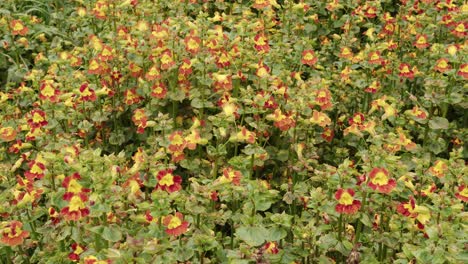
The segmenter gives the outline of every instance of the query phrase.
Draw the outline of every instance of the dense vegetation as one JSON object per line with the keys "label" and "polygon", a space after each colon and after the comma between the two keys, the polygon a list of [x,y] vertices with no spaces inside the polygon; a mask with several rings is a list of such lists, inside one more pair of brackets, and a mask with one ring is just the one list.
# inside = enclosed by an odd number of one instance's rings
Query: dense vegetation
{"label": "dense vegetation", "polygon": [[464,141],[467,136],[466,94],[468,74],[468,4],[452,0],[335,0],[167,1],[141,0],[2,0],[0,10],[0,263],[443,263],[467,263],[467,175]]}

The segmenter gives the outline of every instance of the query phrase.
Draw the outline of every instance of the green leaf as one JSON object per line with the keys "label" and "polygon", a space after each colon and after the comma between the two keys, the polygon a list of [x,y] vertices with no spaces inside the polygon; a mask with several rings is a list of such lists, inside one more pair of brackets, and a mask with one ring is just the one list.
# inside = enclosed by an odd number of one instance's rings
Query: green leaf
{"label": "green leaf", "polygon": [[268,241],[278,241],[286,237],[287,235],[287,231],[282,228],[278,227],[274,227],[270,229],[268,229],[268,234],[265,239]]}
{"label": "green leaf", "polygon": [[242,226],[236,230],[236,236],[247,243],[248,245],[253,246],[258,246],[262,245],[265,241],[265,237],[269,236],[268,235],[268,231],[263,227],[250,227]]}
{"label": "green leaf", "polygon": [[430,128],[435,130],[444,129],[448,129],[449,125],[449,123],[447,119],[443,117],[435,117],[429,121],[429,126]]}
{"label": "green leaf", "polygon": [[102,238],[109,241],[114,242],[120,241],[122,238],[122,234],[120,230],[116,227],[109,227],[105,226],[103,230],[101,236],[102,234]]}

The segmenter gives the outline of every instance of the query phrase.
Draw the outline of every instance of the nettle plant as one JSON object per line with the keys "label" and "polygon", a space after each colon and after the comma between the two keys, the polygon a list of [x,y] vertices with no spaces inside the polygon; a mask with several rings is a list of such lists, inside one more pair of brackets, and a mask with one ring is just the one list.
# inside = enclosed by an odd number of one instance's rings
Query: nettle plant
{"label": "nettle plant", "polygon": [[163,1],[138,0],[22,1],[7,0],[0,3],[0,149],[0,263],[416,263],[467,263],[465,251],[468,192],[465,143],[467,122],[465,92],[468,78],[466,4],[455,1],[387,1],[287,1],[273,0],[203,1],[199,0]]}

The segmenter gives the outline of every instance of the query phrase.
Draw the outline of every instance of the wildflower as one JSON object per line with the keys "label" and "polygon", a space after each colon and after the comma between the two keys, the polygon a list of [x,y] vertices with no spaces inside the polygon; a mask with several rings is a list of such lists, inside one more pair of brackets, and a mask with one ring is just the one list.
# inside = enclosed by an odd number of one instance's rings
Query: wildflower
{"label": "wildflower", "polygon": [[162,78],[161,77],[161,74],[157,65],[152,65],[154,66],[151,66],[145,76],[145,78],[147,81],[151,81]]}
{"label": "wildflower", "polygon": [[405,63],[401,63],[399,66],[399,76],[401,77],[405,77],[413,80],[415,72],[411,69],[409,64]]}
{"label": "wildflower", "polygon": [[263,247],[263,248],[266,253],[273,254],[278,254],[279,250],[277,242],[267,242]]}
{"label": "wildflower", "polygon": [[167,93],[167,89],[165,84],[161,81],[157,81],[151,88],[151,96],[160,99],[164,99]]}
{"label": "wildflower", "polygon": [[83,188],[81,184],[77,181],[81,179],[81,178],[80,174],[76,173],[75,173],[70,176],[65,177],[63,180],[62,185],[66,190],[65,194],[63,195],[63,199],[66,200],[70,200],[71,197],[75,195],[85,195],[91,191],[87,188]]}
{"label": "wildflower", "polygon": [[0,241],[1,242],[9,246],[15,246],[20,245],[22,244],[24,239],[30,236],[28,231],[21,230],[23,225],[20,221],[12,220],[14,221],[6,222],[1,222],[0,225],[0,230],[1,234]]}
{"label": "wildflower", "polygon": [[432,167],[429,168],[429,173],[440,178],[444,176],[448,170],[448,166],[445,162],[441,160],[437,160]]}
{"label": "wildflower", "polygon": [[270,72],[270,68],[261,61],[260,61],[257,66],[256,75],[257,76],[261,78],[263,78],[268,77]]}
{"label": "wildflower", "polygon": [[31,128],[40,128],[48,124],[47,120],[46,119],[46,115],[44,111],[37,109],[33,110],[29,113],[28,123]]}
{"label": "wildflower", "polygon": [[165,170],[159,171],[157,175],[158,183],[155,189],[157,190],[161,190],[166,191],[170,193],[178,191],[182,189],[181,182],[182,184],[182,180],[181,176],[177,175],[173,175],[173,171],[172,169],[169,169]]}
{"label": "wildflower", "polygon": [[413,44],[416,48],[421,49],[423,49],[428,47],[431,45],[428,43],[428,39],[427,35],[423,34],[418,34],[414,43]]}
{"label": "wildflower", "polygon": [[86,248],[76,243],[73,243],[71,246],[72,251],[68,256],[69,259],[74,262],[78,262],[80,260],[80,256],[78,256],[86,250]]}
{"label": "wildflower", "polygon": [[241,172],[233,169],[234,168],[229,167],[228,168],[224,168],[223,171],[222,175],[219,179],[220,182],[223,183],[232,183],[235,185],[240,185],[240,180],[242,176]]}
{"label": "wildflower", "polygon": [[137,126],[137,133],[141,134],[144,133],[144,129],[145,129],[147,125],[148,117],[144,109],[135,109],[133,113],[132,119],[133,123]]}
{"label": "wildflower", "polygon": [[430,220],[430,213],[429,209],[423,206],[416,205],[416,203],[414,197],[410,197],[409,201],[407,202],[400,203],[397,207],[397,212],[403,215],[417,220],[417,225],[419,229],[424,229],[424,225]]}
{"label": "wildflower", "polygon": [[268,43],[268,40],[263,33],[258,33],[254,38],[254,47],[260,54],[267,53],[270,49],[270,47]]}
{"label": "wildflower", "polygon": [[10,22],[10,26],[12,31],[12,35],[19,35],[23,36],[27,35],[27,34],[29,30],[23,23],[21,20],[13,20]]}
{"label": "wildflower", "polygon": [[255,133],[248,130],[244,127],[242,126],[239,132],[236,134],[235,138],[237,142],[245,142],[250,144],[254,144],[256,140],[256,135]]}
{"label": "wildflower", "polygon": [[188,35],[184,40],[185,46],[186,51],[192,54],[193,55],[197,54],[200,50],[200,46],[201,40],[200,38],[191,34],[192,35]]}
{"label": "wildflower", "polygon": [[92,74],[99,75],[106,73],[108,69],[107,65],[104,63],[99,62],[97,59],[94,58],[90,60],[88,67],[88,74]]}
{"label": "wildflower", "polygon": [[370,181],[369,179],[368,186],[372,189],[382,193],[389,193],[396,187],[396,183],[395,179],[389,179],[389,172],[384,168],[373,168],[369,175]]}
{"label": "wildflower", "polygon": [[64,200],[68,201],[69,205],[63,208],[62,207],[61,213],[66,221],[77,221],[85,217],[90,213],[88,208],[85,203],[87,202],[88,198],[86,194],[82,193],[78,193],[70,195],[64,196]]}
{"label": "wildflower", "polygon": [[324,140],[330,143],[332,140],[334,136],[334,131],[331,129],[327,127],[326,127],[322,133],[321,136]]}
{"label": "wildflower", "polygon": [[317,111],[318,110],[313,110],[312,117],[311,116],[310,121],[312,124],[316,124],[322,127],[325,127],[330,125],[331,124],[331,120],[325,113]]}
{"label": "wildflower", "polygon": [[49,206],[48,212],[50,219],[52,223],[53,224],[55,225],[59,223],[60,222],[59,213],[54,209],[56,208],[50,207]]}
{"label": "wildflower", "polygon": [[103,47],[100,54],[99,53],[98,57],[100,60],[105,62],[106,61],[112,60],[114,57],[115,51],[111,47],[107,45],[103,45]]}
{"label": "wildflower", "polygon": [[111,261],[109,260],[100,260],[94,256],[90,255],[85,257],[84,260],[83,264],[111,264]]}
{"label": "wildflower", "polygon": [[434,65],[434,70],[438,71],[442,73],[446,73],[445,72],[450,70],[451,68],[450,63],[449,65],[449,60],[445,58],[440,58],[442,59],[437,60],[435,67]]}
{"label": "wildflower", "polygon": [[17,134],[16,130],[12,127],[1,127],[0,130],[0,139],[6,142],[9,142],[15,140]]}
{"label": "wildflower", "polygon": [[88,83],[84,83],[80,86],[79,91],[81,96],[81,100],[86,101],[96,101],[97,98],[94,90],[90,88]]}
{"label": "wildflower", "polygon": [[143,98],[137,94],[136,89],[137,88],[133,88],[124,91],[124,100],[125,104],[130,105],[139,103]]}
{"label": "wildflower", "polygon": [[178,236],[186,232],[187,232],[189,224],[187,221],[183,221],[183,216],[180,212],[176,212],[175,215],[169,215],[163,218],[163,225],[167,227],[166,228],[165,232],[169,235],[174,236]]}
{"label": "wildflower", "polygon": [[41,81],[39,97],[42,100],[48,100],[53,103],[58,102],[58,100],[59,90],[55,87],[55,83],[54,80],[45,80]]}
{"label": "wildflower", "polygon": [[160,59],[161,65],[161,69],[163,70],[167,70],[171,68],[176,64],[174,60],[173,59],[173,54],[171,50],[168,49],[163,52],[162,53]]}
{"label": "wildflower", "polygon": [[340,187],[335,194],[335,198],[338,202],[338,203],[335,208],[336,212],[341,213],[347,214],[351,214],[355,213],[359,210],[361,206],[361,202],[353,199],[355,193],[352,189],[348,189],[346,190],[341,188]]}
{"label": "wildflower", "polygon": [[274,122],[274,126],[278,128],[282,131],[286,131],[293,127],[295,127],[296,123],[292,116],[292,114],[290,113],[283,114],[282,110],[278,108],[276,109],[275,109],[274,113],[267,116],[267,119],[275,121]]}
{"label": "wildflower", "polygon": [[306,65],[313,66],[318,60],[319,59],[315,56],[315,52],[312,50],[305,50],[302,52],[302,56],[301,63]]}
{"label": "wildflower", "polygon": [[25,177],[29,180],[31,181],[35,179],[41,179],[44,177],[44,173],[46,169],[45,165],[46,161],[42,158],[42,155],[38,154],[36,158],[28,163],[29,169],[29,170],[25,172]]}
{"label": "wildflower", "polygon": [[130,75],[135,78],[139,78],[143,73],[143,69],[138,64],[131,62],[129,65],[129,67]]}
{"label": "wildflower", "polygon": [[464,37],[468,36],[467,27],[468,29],[468,23],[466,22],[459,22],[459,23],[455,25],[454,30],[453,28],[450,32],[454,35],[460,38],[464,38]]}
{"label": "wildflower", "polygon": [[230,74],[226,74],[214,73],[212,75],[214,82],[213,84],[215,92],[220,91],[218,90],[228,91],[232,90],[233,86],[232,80],[232,76]]}
{"label": "wildflower", "polygon": [[464,79],[468,79],[468,63],[467,63],[460,65],[460,68],[458,72],[457,71],[457,75],[463,77]]}
{"label": "wildflower", "polygon": [[459,199],[465,202],[468,202],[468,188],[466,188],[466,185],[460,185],[458,188],[458,192],[455,193],[455,196]]}
{"label": "wildflower", "polygon": [[365,89],[366,92],[371,93],[375,93],[380,89],[381,85],[379,81],[375,80]]}
{"label": "wildflower", "polygon": [[225,68],[230,66],[231,64],[231,59],[228,53],[224,50],[220,51],[216,54],[216,60],[215,62],[218,68]]}
{"label": "wildflower", "polygon": [[381,54],[380,51],[372,51],[374,52],[370,52],[368,56],[368,63],[373,64],[381,65],[384,61],[384,59],[379,55]]}
{"label": "wildflower", "polygon": [[322,88],[320,89],[315,91],[315,104],[320,106],[321,110],[323,111],[328,109],[332,107],[331,98],[332,100],[330,91],[326,88]]}
{"label": "wildflower", "polygon": [[190,75],[192,72],[192,63],[190,59],[186,58],[185,57],[182,61],[182,63],[179,68],[179,75],[186,76]]}
{"label": "wildflower", "polygon": [[342,47],[340,51],[339,57],[342,58],[344,58],[349,59],[353,57],[354,55],[351,49],[347,47]]}

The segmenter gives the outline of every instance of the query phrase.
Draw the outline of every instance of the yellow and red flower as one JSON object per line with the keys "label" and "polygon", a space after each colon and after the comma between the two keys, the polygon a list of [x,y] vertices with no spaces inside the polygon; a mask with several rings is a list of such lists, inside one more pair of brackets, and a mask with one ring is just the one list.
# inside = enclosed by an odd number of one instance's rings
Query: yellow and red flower
{"label": "yellow and red flower", "polygon": [[389,178],[389,172],[384,168],[373,168],[371,172],[369,174],[369,179],[368,186],[374,190],[375,190],[382,193],[389,193],[396,187],[396,183],[395,179]]}
{"label": "yellow and red flower", "polygon": [[428,47],[431,45],[428,42],[428,38],[426,34],[418,34],[416,37],[415,42],[413,44],[416,48],[421,49],[423,49]]}
{"label": "yellow and red flower", "polygon": [[375,93],[380,89],[381,85],[379,81],[376,80],[372,82],[365,90],[366,92],[371,93]]}
{"label": "yellow and red flower", "polygon": [[437,160],[434,164],[433,166],[428,169],[429,173],[440,178],[444,176],[445,176],[448,170],[448,166],[445,161],[441,160]]}
{"label": "yellow and red flower", "polygon": [[316,56],[314,51],[312,50],[304,50],[302,53],[301,63],[306,65],[313,66],[318,60],[318,58]]}
{"label": "yellow and red flower", "polygon": [[268,41],[268,40],[264,34],[262,33],[258,33],[254,38],[254,48],[261,54],[269,52],[270,48]]}
{"label": "yellow and red flower", "polygon": [[466,63],[461,65],[460,64],[459,72],[458,70],[457,75],[463,77],[464,79],[468,79],[468,63]]}
{"label": "yellow and red flower", "polygon": [[214,73],[213,72],[212,77],[214,81],[213,85],[215,92],[222,90],[224,91],[228,91],[232,90],[233,86],[232,80],[232,76],[229,74]]}
{"label": "yellow and red flower", "polygon": [[442,59],[437,60],[436,65],[434,67],[435,70],[440,72],[443,73],[448,71],[452,68],[451,67],[449,63],[449,60],[445,58],[440,58]]}
{"label": "yellow and red flower", "polygon": [[66,190],[65,194],[63,195],[63,199],[68,201],[75,195],[81,195],[79,194],[85,195],[91,191],[87,188],[83,188],[81,184],[77,181],[81,179],[81,177],[79,173],[75,173],[70,176],[65,177],[62,183],[62,188],[63,186]]}
{"label": "yellow and red flower", "polygon": [[240,186],[240,181],[242,177],[242,173],[239,171],[235,170],[231,167],[227,167],[229,168],[224,168],[223,171],[222,175],[219,179],[220,182],[223,183],[231,183],[238,186],[239,184]]}
{"label": "yellow and red flower", "polygon": [[165,98],[167,93],[167,88],[163,81],[157,81],[151,88],[151,96],[159,99],[163,99]]}
{"label": "yellow and red flower", "polygon": [[100,260],[94,256],[90,255],[92,256],[86,256],[84,259],[84,260],[83,264],[109,264],[113,263],[109,260]]}
{"label": "yellow and red flower", "polygon": [[468,29],[468,22],[458,22],[450,32],[454,35],[460,38],[464,38],[464,37],[468,36],[467,27]]}
{"label": "yellow and red flower", "polygon": [[182,131],[174,131],[169,135],[169,139],[170,143],[168,147],[168,150],[171,152],[181,152],[185,149],[186,145],[185,139],[184,139]]}
{"label": "yellow and red flower", "polygon": [[22,229],[23,224],[19,221],[13,220],[14,221],[6,222],[1,222],[0,225],[0,229],[1,235],[0,242],[9,246],[14,246],[21,245],[23,242],[25,238],[29,237],[29,232]]}
{"label": "yellow and red flower", "polygon": [[144,129],[146,128],[147,124],[148,117],[144,109],[135,109],[133,113],[132,119],[133,123],[137,126],[137,133],[141,134],[144,133]]}
{"label": "yellow and red flower", "polygon": [[90,212],[88,207],[86,205],[86,201],[87,203],[88,199],[87,195],[82,192],[80,193],[75,193],[77,194],[70,193],[71,195],[64,196],[64,200],[68,201],[69,205],[63,208],[62,207],[61,213],[66,221],[77,221],[89,215]]}
{"label": "yellow and red flower", "polygon": [[48,100],[53,103],[58,102],[58,95],[60,94],[58,89],[55,87],[55,83],[54,80],[44,80],[42,81],[41,81],[39,97],[42,100]]}
{"label": "yellow and red flower", "polygon": [[178,236],[186,232],[187,232],[189,224],[187,221],[184,221],[183,216],[180,212],[177,212],[173,215],[169,215],[163,218],[163,225],[166,226],[166,231],[165,229],[166,234],[173,236]]}
{"label": "yellow and red flower", "polygon": [[192,72],[192,63],[190,59],[186,58],[185,57],[182,61],[182,63],[179,68],[179,75],[185,76],[185,77],[191,74]]}
{"label": "yellow and red flower", "polygon": [[137,88],[133,88],[124,91],[124,100],[125,104],[130,105],[139,103],[143,98],[139,95],[137,94],[136,89]]}
{"label": "yellow and red flower", "polygon": [[200,46],[201,40],[199,37],[195,36],[192,34],[191,34],[184,38],[185,47],[186,51],[194,55],[198,53],[200,50]]}
{"label": "yellow and red flower", "polygon": [[401,77],[405,77],[411,79],[413,79],[415,74],[413,70],[409,64],[405,63],[401,63],[399,66],[399,76]]}
{"label": "yellow and red flower", "polygon": [[31,128],[40,128],[47,125],[48,123],[48,121],[46,119],[46,114],[44,111],[37,109],[33,110],[29,113],[28,123]]}
{"label": "yellow and red flower", "polygon": [[468,202],[468,188],[466,188],[466,185],[462,185],[458,187],[458,192],[455,193],[455,196],[459,199],[465,202]]}
{"label": "yellow and red flower", "polygon": [[321,136],[324,140],[330,143],[334,137],[334,131],[331,129],[327,127],[326,127],[322,133]]}
{"label": "yellow and red flower", "polygon": [[136,78],[140,77],[143,73],[143,69],[138,64],[131,62],[129,65],[129,67],[130,75],[135,78]]}
{"label": "yellow and red flower", "polygon": [[278,108],[276,109],[275,109],[274,113],[267,116],[268,121],[269,120],[273,120],[274,122],[274,126],[278,128],[282,131],[286,131],[293,127],[295,127],[296,123],[296,122],[292,116],[292,113],[289,113],[283,114],[282,110]]}
{"label": "yellow and red flower", "polygon": [[12,35],[19,35],[23,36],[27,35],[27,34],[29,30],[23,23],[21,20],[13,20],[10,22],[10,26],[12,31]]}
{"label": "yellow and red flower", "polygon": [[17,133],[17,131],[12,127],[1,127],[0,130],[0,139],[6,142],[9,142],[15,140]]}
{"label": "yellow and red flower", "polygon": [[171,68],[176,64],[173,58],[173,54],[171,50],[167,49],[168,50],[163,51],[160,58],[161,65],[161,69],[163,70],[167,70]]}
{"label": "yellow and red flower", "polygon": [[275,242],[267,242],[263,247],[263,249],[266,253],[271,254],[278,254],[279,252],[279,250],[277,242],[273,241]]}
{"label": "yellow and red flower", "polygon": [[258,9],[262,9],[267,7],[270,6],[270,1],[272,0],[255,0],[252,6],[253,8]]}
{"label": "yellow and red flower", "polygon": [[216,56],[216,60],[215,62],[218,68],[225,68],[230,66],[231,64],[231,59],[228,53],[224,50],[220,51],[219,51]]}
{"label": "yellow and red flower", "polygon": [[313,110],[312,117],[311,116],[310,121],[312,124],[316,124],[322,127],[325,127],[330,125],[331,124],[331,120],[328,116],[328,115],[322,112],[316,111],[318,110]]}
{"label": "yellow and red flower", "polygon": [[335,198],[338,202],[338,203],[335,208],[336,212],[344,214],[353,214],[357,212],[360,208],[361,206],[361,202],[357,200],[353,199],[355,193],[352,189],[348,189],[346,190],[341,188],[340,187],[335,194]]}
{"label": "yellow and red flower", "polygon": [[346,47],[342,47],[340,51],[339,57],[342,58],[351,59],[354,55],[351,49],[352,48]]}
{"label": "yellow and red flower", "polygon": [[236,138],[238,142],[245,142],[250,144],[254,144],[256,140],[256,136],[255,132],[254,132],[247,130],[243,125],[240,130],[236,135]]}
{"label": "yellow and red flower", "polygon": [[112,60],[114,58],[115,50],[111,48],[111,47],[107,45],[103,45],[103,47],[100,54],[99,53],[98,57],[100,60],[105,62],[106,61]]}
{"label": "yellow and red flower", "polygon": [[148,81],[152,81],[157,79],[161,79],[161,74],[157,65],[153,65],[148,71],[145,75],[145,79]]}
{"label": "yellow and red flower", "polygon": [[400,203],[397,207],[397,212],[405,216],[416,220],[417,222],[417,227],[421,230],[423,230],[425,226],[430,219],[430,212],[428,208],[426,207],[417,205],[415,201],[414,197],[410,197],[409,201],[407,202]]}
{"label": "yellow and red flower", "polygon": [[42,158],[42,155],[38,154],[36,158],[28,163],[29,169],[29,170],[25,172],[25,177],[29,180],[31,181],[35,179],[41,179],[44,177],[44,173],[46,169],[45,165],[46,161]]}
{"label": "yellow and red flower", "polygon": [[86,101],[96,101],[97,98],[96,95],[95,91],[91,88],[90,88],[88,83],[84,83],[80,86],[79,90],[81,98],[81,100]]}
{"label": "yellow and red flower", "polygon": [[80,256],[79,255],[86,251],[86,247],[80,245],[76,243],[73,243],[71,246],[72,251],[68,256],[69,259],[74,262],[78,262],[80,260]]}
{"label": "yellow and red flower", "polygon": [[169,193],[176,192],[182,189],[181,182],[182,184],[182,177],[178,175],[174,175],[172,169],[167,169],[165,170],[159,171],[157,175],[158,183],[155,189],[157,190],[161,190],[166,191]]}
{"label": "yellow and red flower", "polygon": [[373,64],[381,65],[384,61],[384,60],[381,56],[381,55],[380,51],[372,51],[374,52],[370,52],[368,56],[368,63]]}
{"label": "yellow and red flower", "polygon": [[331,102],[332,98],[329,89],[325,88],[321,88],[321,89],[315,91],[315,104],[320,106],[321,110],[323,111],[328,109],[332,107],[332,103]]}

